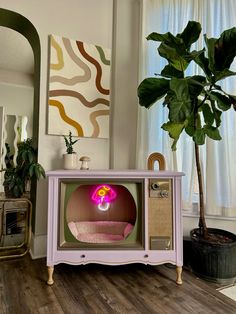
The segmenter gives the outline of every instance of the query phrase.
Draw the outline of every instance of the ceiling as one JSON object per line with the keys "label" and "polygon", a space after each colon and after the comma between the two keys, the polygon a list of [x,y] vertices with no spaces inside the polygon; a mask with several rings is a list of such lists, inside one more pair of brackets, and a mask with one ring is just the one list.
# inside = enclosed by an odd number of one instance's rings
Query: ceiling
{"label": "ceiling", "polygon": [[34,68],[34,61],[33,52],[31,47],[29,43],[25,37],[19,33],[9,28],[0,26],[0,70],[2,69],[8,71],[13,71],[22,72],[28,74],[33,74]]}

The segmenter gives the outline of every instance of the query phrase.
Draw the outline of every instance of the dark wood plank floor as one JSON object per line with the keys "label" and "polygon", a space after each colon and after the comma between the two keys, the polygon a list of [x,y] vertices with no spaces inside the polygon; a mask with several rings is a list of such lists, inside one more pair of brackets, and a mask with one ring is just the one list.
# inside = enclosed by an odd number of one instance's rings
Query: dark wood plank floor
{"label": "dark wood plank floor", "polygon": [[70,314],[81,313],[131,313],[153,313],[168,314],[203,313],[207,314],[214,313],[231,314],[236,313],[236,303],[216,290],[214,286],[197,278],[192,274],[184,270],[183,275],[183,286],[177,286],[175,282],[175,268],[168,265],[154,266],[149,266],[138,264],[119,266],[110,266],[90,264],[83,266],[74,266],[62,264],[55,266],[54,277],[55,282],[53,286],[46,286],[47,275],[45,259],[31,260],[30,255],[19,259],[4,261],[0,262],[0,313],[8,314],[47,313],[54,314],[66,313]]}

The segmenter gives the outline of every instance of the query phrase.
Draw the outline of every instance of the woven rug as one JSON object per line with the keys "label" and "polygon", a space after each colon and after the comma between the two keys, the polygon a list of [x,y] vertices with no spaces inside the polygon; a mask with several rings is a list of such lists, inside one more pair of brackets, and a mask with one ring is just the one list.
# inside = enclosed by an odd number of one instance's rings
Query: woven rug
{"label": "woven rug", "polygon": [[235,301],[236,301],[236,284],[235,284],[233,285],[232,285],[222,288],[217,289],[219,292],[225,295]]}

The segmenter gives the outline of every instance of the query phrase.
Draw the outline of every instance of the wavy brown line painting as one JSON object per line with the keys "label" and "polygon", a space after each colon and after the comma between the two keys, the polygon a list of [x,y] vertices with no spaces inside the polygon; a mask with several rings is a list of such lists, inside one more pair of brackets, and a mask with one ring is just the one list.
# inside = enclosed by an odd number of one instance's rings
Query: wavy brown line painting
{"label": "wavy brown line painting", "polygon": [[86,43],[79,40],[70,39],[54,35],[50,35],[49,69],[48,104],[48,134],[59,135],[67,135],[71,129],[73,136],[100,138],[109,138],[110,91],[110,67],[111,49],[102,47],[96,44]]}

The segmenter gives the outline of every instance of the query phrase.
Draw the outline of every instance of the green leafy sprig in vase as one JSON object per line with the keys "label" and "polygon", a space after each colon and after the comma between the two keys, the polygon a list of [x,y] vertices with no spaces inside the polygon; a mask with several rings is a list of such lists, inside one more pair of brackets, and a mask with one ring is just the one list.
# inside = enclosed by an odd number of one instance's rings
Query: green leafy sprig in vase
{"label": "green leafy sprig in vase", "polygon": [[70,170],[71,169],[76,169],[78,166],[78,158],[77,154],[74,149],[73,145],[77,142],[79,141],[79,139],[75,139],[73,140],[71,131],[69,131],[69,133],[68,137],[64,135],[63,137],[65,141],[66,149],[66,154],[63,155],[64,169]]}

